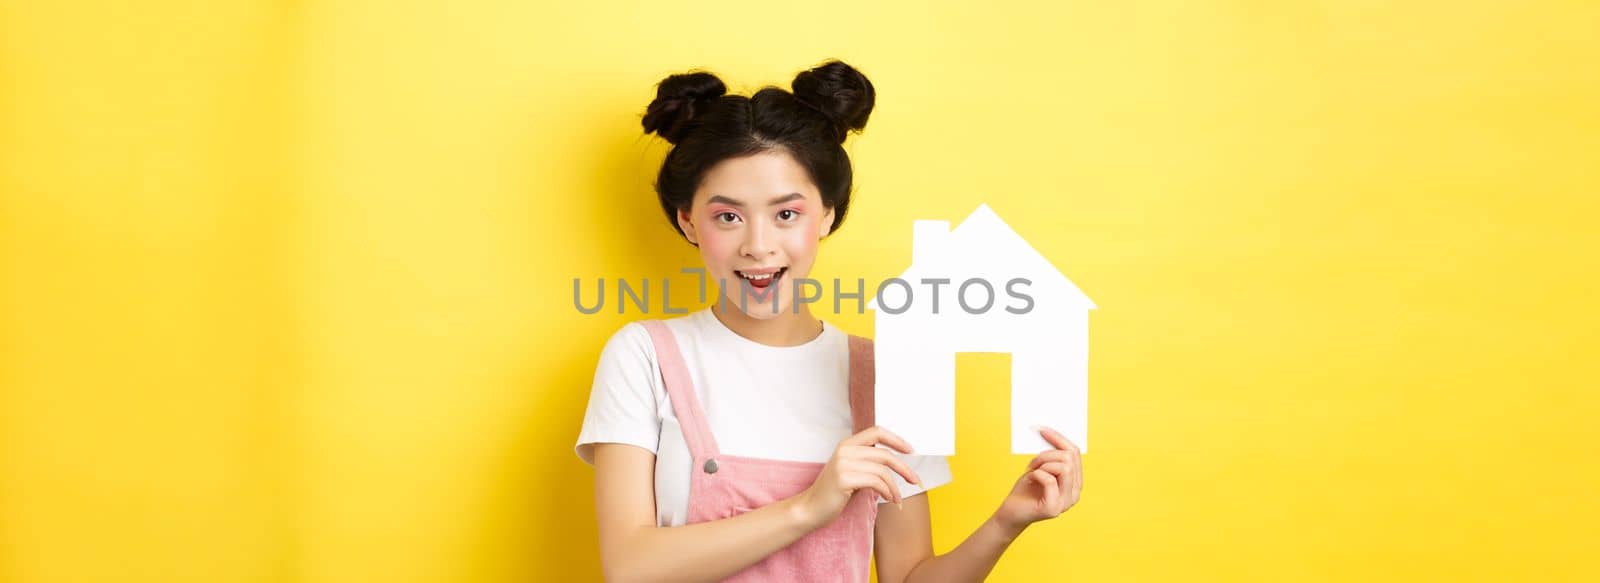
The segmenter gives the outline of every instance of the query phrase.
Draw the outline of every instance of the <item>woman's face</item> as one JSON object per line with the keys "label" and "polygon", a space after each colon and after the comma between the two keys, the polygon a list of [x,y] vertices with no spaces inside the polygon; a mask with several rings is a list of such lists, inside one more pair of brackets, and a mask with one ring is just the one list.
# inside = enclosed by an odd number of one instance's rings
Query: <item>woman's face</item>
{"label": "woman's face", "polygon": [[[756,319],[771,319],[793,311],[795,283],[808,277],[821,238],[827,235],[833,221],[833,211],[823,206],[820,193],[803,168],[787,152],[769,151],[749,156],[727,159],[712,167],[704,176],[689,209],[678,213],[679,225],[692,243],[697,243],[706,268],[709,285],[719,285],[726,302]],[[814,296],[820,293],[816,286],[806,285],[800,290]]]}

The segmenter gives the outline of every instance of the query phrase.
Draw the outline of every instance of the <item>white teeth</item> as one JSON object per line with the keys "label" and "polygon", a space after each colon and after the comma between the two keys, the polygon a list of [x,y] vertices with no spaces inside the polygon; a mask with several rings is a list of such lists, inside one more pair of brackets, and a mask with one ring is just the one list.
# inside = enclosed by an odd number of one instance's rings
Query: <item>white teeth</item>
{"label": "white teeth", "polygon": [[744,278],[750,280],[757,281],[769,279],[773,277],[782,270],[777,272],[766,274],[746,274],[742,272],[737,272]]}

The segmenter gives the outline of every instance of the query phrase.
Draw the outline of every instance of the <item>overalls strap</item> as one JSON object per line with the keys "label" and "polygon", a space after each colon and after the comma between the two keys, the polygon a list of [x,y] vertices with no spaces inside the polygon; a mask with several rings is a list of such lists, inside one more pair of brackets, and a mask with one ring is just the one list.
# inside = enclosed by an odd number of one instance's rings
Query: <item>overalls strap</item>
{"label": "overalls strap", "polygon": [[874,385],[875,377],[873,341],[865,337],[849,335],[849,404],[851,409],[854,432],[859,433],[875,424],[875,410]]}
{"label": "overalls strap", "polygon": [[686,443],[695,459],[716,458],[720,453],[698,398],[685,362],[674,336],[666,324],[659,320],[645,320],[641,322],[649,332],[656,352],[658,365],[672,406],[683,432]]}
{"label": "overalls strap", "polygon": [[[650,335],[667,393],[684,434],[684,438],[695,459],[715,458],[720,452],[696,392],[678,344],[668,326],[660,320],[641,320]],[[873,340],[851,334],[848,338],[849,371],[848,376],[848,398],[854,434],[875,425],[874,372]]]}

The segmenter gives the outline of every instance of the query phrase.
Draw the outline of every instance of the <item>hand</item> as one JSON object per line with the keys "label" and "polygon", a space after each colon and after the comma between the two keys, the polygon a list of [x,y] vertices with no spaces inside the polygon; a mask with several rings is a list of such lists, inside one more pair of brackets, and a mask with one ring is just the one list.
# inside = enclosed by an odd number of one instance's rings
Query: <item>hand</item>
{"label": "hand", "polygon": [[1032,460],[992,518],[995,522],[1009,533],[1018,534],[1034,522],[1059,516],[1079,500],[1082,482],[1080,451],[1077,446],[1060,433],[1050,428],[1041,428],[1041,435],[1056,448],[1041,453]]}
{"label": "hand", "polygon": [[920,484],[920,478],[901,460],[888,451],[874,446],[881,443],[907,454],[913,452],[908,443],[898,436],[878,426],[874,426],[841,441],[811,486],[796,497],[796,503],[807,523],[819,527],[830,523],[841,513],[855,491],[862,488],[870,488],[886,499],[898,504],[902,501],[893,477],[894,473],[898,473],[911,483]]}

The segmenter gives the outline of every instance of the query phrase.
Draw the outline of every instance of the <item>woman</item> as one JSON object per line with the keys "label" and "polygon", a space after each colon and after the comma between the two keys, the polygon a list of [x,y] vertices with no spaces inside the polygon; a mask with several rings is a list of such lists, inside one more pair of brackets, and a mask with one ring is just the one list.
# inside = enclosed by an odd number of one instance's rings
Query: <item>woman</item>
{"label": "woman", "polygon": [[848,131],[862,130],[874,104],[874,88],[864,75],[843,62],[831,61],[796,76],[790,91],[768,86],[748,97],[728,94],[719,78],[705,71],[671,76],[659,83],[656,99],[647,107],[642,126],[672,143],[655,185],[665,216],[703,258],[707,280],[721,283],[715,303],[682,317],[628,323],[611,337],[601,355],[576,453],[594,466],[602,568],[608,580],[867,581],[874,550],[879,581],[982,580],[1011,542],[1032,522],[1057,516],[1077,502],[1081,481],[1077,448],[1057,431],[1041,430],[1056,449],[1037,455],[991,517],[950,554],[933,555],[926,490],[951,480],[944,457],[916,455],[900,437],[871,423],[871,342],[845,333],[813,315],[790,284],[807,278],[822,239],[839,228],[849,205],[852,167],[842,145]]}

